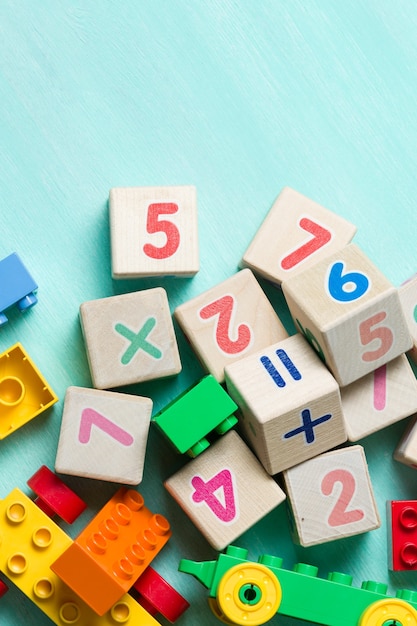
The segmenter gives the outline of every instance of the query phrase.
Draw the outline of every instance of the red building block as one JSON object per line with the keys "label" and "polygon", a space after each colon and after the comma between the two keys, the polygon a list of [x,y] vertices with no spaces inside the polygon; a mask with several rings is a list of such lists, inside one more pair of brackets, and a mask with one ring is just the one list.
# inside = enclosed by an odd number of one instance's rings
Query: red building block
{"label": "red building block", "polygon": [[387,520],[389,552],[389,569],[393,571],[413,570],[417,570],[417,500],[411,500],[407,501],[387,501]]}
{"label": "red building block", "polygon": [[44,465],[26,482],[38,497],[35,501],[38,506],[50,517],[56,514],[69,524],[73,523],[86,508],[86,503],[76,494],[53,472]]}
{"label": "red building block", "polygon": [[190,606],[187,600],[182,596],[163,578],[149,565],[133,586],[138,595],[137,599],[139,603],[144,608],[152,615],[160,614],[170,622],[174,623]]}
{"label": "red building block", "polygon": [[162,515],[153,513],[145,507],[143,497],[133,489],[121,488],[117,492],[85,528],[70,547],[52,564],[51,569],[99,615],[103,615],[130,588],[165,544],[172,534],[168,520]]}

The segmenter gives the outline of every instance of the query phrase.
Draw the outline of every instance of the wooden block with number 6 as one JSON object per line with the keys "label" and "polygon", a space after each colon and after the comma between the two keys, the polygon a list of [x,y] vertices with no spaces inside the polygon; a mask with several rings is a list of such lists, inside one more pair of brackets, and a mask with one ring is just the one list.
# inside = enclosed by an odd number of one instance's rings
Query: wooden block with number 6
{"label": "wooden block with number 6", "polygon": [[417,412],[417,381],[405,353],[349,385],[341,389],[342,407],[349,441],[357,441],[392,424]]}
{"label": "wooden block with number 6", "polygon": [[110,190],[109,204],[110,214],[112,274],[116,279],[166,275],[179,276],[192,276],[199,270],[198,248],[196,187],[190,186],[162,186],[160,187],[130,187],[114,188]]}
{"label": "wooden block with number 6", "polygon": [[285,500],[285,494],[277,484],[265,471],[251,451],[235,431],[230,431],[204,452],[186,465],[164,483],[165,487],[208,541],[213,548],[221,550],[237,538]]}
{"label": "wooden block with number 6", "polygon": [[347,438],[342,412],[339,387],[334,378],[301,335],[297,334],[236,362],[224,368],[228,392],[240,408],[239,427],[267,471],[271,476],[345,442]]}
{"label": "wooden block with number 6", "polygon": [[229,364],[266,346],[286,338],[288,334],[251,270],[244,269],[207,291],[176,308],[174,315],[206,370],[214,376],[218,382],[224,382],[224,367]]}
{"label": "wooden block with number 6", "polygon": [[283,472],[285,487],[292,515],[294,540],[306,547],[362,533],[376,529],[380,526],[380,519],[373,493],[364,451],[360,444],[325,453]]}
{"label": "wooden block with number 6", "polygon": [[306,337],[317,351],[342,387],[351,383],[405,352],[412,346],[412,340],[405,320],[397,290],[356,245],[352,244],[301,273],[283,282],[282,288],[296,326]]}
{"label": "wooden block with number 6", "polygon": [[289,187],[285,187],[280,193],[242,258],[241,266],[250,268],[258,275],[274,283],[279,284],[288,277],[296,274],[348,244],[352,239],[357,229],[353,224]]}

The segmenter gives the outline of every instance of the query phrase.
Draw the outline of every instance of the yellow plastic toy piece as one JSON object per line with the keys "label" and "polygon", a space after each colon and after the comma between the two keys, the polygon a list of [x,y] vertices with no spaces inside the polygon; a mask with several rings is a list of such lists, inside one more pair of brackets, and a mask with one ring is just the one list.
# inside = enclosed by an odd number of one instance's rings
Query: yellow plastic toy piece
{"label": "yellow plastic toy piece", "polygon": [[258,626],[270,620],[276,613],[280,605],[282,596],[281,586],[275,575],[265,566],[259,563],[251,562],[237,564],[228,570],[223,576],[220,581],[216,597],[220,614],[225,623],[231,622],[240,626]]}
{"label": "yellow plastic toy piece", "polygon": [[417,626],[417,611],[408,603],[403,600],[396,598],[389,598],[374,602],[368,607],[362,615],[358,626]]}
{"label": "yellow plastic toy piece", "polygon": [[128,594],[124,594],[111,608],[106,614],[100,617],[75,594],[50,568],[53,561],[74,542],[19,489],[14,489],[6,498],[0,501],[0,570],[58,626],[117,626],[121,623],[125,626],[159,626],[158,622]]}
{"label": "yellow plastic toy piece", "polygon": [[3,439],[54,404],[59,400],[19,342],[4,352],[0,356],[0,439]]}

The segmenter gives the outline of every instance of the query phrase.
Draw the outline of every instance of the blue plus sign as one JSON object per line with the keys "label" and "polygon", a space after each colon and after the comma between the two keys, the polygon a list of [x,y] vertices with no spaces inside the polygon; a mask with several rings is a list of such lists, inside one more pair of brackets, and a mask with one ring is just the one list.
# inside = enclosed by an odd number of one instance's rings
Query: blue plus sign
{"label": "blue plus sign", "polygon": [[329,420],[332,416],[332,414],[326,414],[314,420],[311,419],[311,413],[309,409],[304,409],[301,413],[302,420],[303,424],[299,427],[288,432],[284,434],[284,438],[288,439],[296,435],[304,432],[306,441],[306,443],[313,443],[315,439],[314,427],[320,424]]}

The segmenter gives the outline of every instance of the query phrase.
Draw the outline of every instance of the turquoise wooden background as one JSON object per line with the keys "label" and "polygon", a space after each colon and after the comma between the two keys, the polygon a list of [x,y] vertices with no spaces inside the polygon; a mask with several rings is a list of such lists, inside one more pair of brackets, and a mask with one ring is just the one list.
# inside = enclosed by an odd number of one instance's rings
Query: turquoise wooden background
{"label": "turquoise wooden background", "polygon": [[[417,15],[415,1],[261,0],[133,0],[117,1],[3,0],[0,5],[0,186],[1,202],[0,259],[16,249],[39,282],[39,304],[24,317],[12,312],[8,326],[0,330],[0,351],[20,340],[61,399],[54,408],[0,443],[0,497],[20,485],[43,463],[53,468],[66,386],[91,384],[78,318],[78,305],[86,300],[161,284],[167,289],[172,308],[231,275],[254,233],[282,186],[289,185],[358,225],[356,241],[396,286],[417,270],[415,199],[417,188]],[[112,186],[195,184],[198,192],[201,270],[193,280],[111,281],[107,195]],[[283,556],[288,567],[298,560],[318,565],[323,576],[331,569],[353,573],[355,585],[368,578],[388,582],[392,591],[400,587],[416,588],[417,573],[388,574],[386,556],[385,500],[417,497],[417,473],[392,461],[392,452],[405,427],[404,422],[363,440],[383,525],[377,532],[304,550],[291,544],[284,506],[273,512],[238,541],[256,557],[264,551]],[[183,463],[155,431],[151,431],[142,491],[150,507],[165,513],[172,523],[175,536],[154,563],[157,569],[193,603],[181,624],[207,626],[218,623],[207,608],[205,589],[190,577],[176,572],[179,558],[214,559],[213,551],[166,493],[161,483]],[[203,374],[197,361],[178,330],[183,371],[176,379],[134,387],[133,391],[154,398],[155,411]],[[46,626],[50,622],[13,587],[0,603],[1,626]],[[114,485],[73,478],[67,480],[92,506],[70,532],[73,536],[114,491]],[[263,285],[272,302],[288,323],[280,293]],[[277,616],[272,623],[291,624],[295,621]]]}

